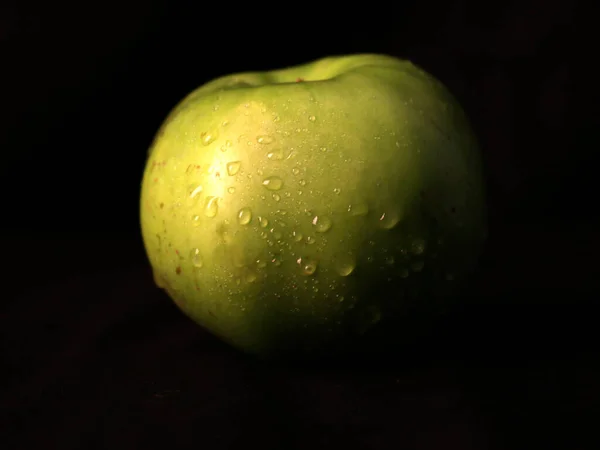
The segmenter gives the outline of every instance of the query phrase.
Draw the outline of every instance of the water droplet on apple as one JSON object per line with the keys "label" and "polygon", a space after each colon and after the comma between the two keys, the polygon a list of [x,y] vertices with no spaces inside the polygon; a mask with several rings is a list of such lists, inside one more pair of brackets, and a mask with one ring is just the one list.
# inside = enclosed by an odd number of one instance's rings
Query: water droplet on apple
{"label": "water droplet on apple", "polygon": [[299,231],[293,231],[291,234],[294,241],[296,242],[300,242],[303,238],[303,234]]}
{"label": "water droplet on apple", "polygon": [[423,269],[424,265],[424,262],[422,261],[413,261],[415,262],[411,263],[411,269],[415,272],[419,272]]}
{"label": "water droplet on apple", "polygon": [[241,167],[241,162],[239,161],[233,161],[226,164],[226,169],[229,176],[233,176],[237,174],[239,171]]}
{"label": "water droplet on apple", "polygon": [[339,188],[334,188],[333,191],[336,195],[339,195],[341,191],[341,189]]}
{"label": "water droplet on apple", "polygon": [[309,117],[308,115],[308,120],[312,122],[315,122],[316,118],[314,115],[310,115]]}
{"label": "water droplet on apple", "polygon": [[388,230],[394,228],[400,221],[400,216],[397,211],[391,210],[381,214],[379,218],[379,224],[381,228]]}
{"label": "water droplet on apple", "polygon": [[353,216],[363,216],[367,214],[369,210],[367,203],[363,201],[356,201],[356,202],[349,205],[348,208],[348,212]]}
{"label": "water droplet on apple", "polygon": [[332,222],[330,218],[326,216],[315,216],[312,221],[312,224],[316,231],[320,233],[324,233],[328,231],[331,227],[332,226]]}
{"label": "water droplet on apple", "polygon": [[417,238],[412,241],[411,246],[411,252],[416,255],[418,255],[422,254],[425,250],[425,242],[422,238]]}
{"label": "water droplet on apple", "polygon": [[195,203],[198,199],[203,191],[203,187],[200,185],[193,185],[188,189],[189,193],[189,200]]}
{"label": "water droplet on apple", "polygon": [[202,268],[203,266],[203,260],[201,256],[199,248],[195,248],[190,251],[190,259],[192,263],[192,265],[196,268]]}
{"label": "water droplet on apple", "polygon": [[281,198],[279,194],[275,193],[272,196],[273,200],[277,202],[279,202]]}
{"label": "water droplet on apple", "polygon": [[[227,151],[227,149],[232,147],[233,144],[232,143],[230,140],[226,140],[224,145],[221,146],[220,149],[223,152]],[[223,124],[224,125],[226,125],[225,121]]]}
{"label": "water droplet on apple", "polygon": [[214,218],[217,215],[218,211],[218,206],[219,198],[214,196],[211,196],[206,199],[204,207],[204,215],[210,218]]}
{"label": "water droplet on apple", "polygon": [[273,142],[275,140],[270,136],[266,135],[262,135],[257,137],[257,142],[260,144],[267,145]]}
{"label": "water droplet on apple", "polygon": [[281,149],[275,149],[267,154],[268,159],[274,161],[279,161],[283,159],[283,150]]}
{"label": "water droplet on apple", "polygon": [[314,244],[316,242],[316,238],[312,236],[307,236],[306,239],[306,243],[310,245]]}
{"label": "water droplet on apple", "polygon": [[251,283],[255,281],[256,281],[257,277],[256,273],[253,273],[255,272],[249,270],[249,271],[246,272],[245,277],[246,282]]}
{"label": "water droplet on apple", "polygon": [[257,268],[260,269],[265,268],[267,265],[266,261],[264,259],[260,259],[256,261]]}
{"label": "water droplet on apple", "polygon": [[292,170],[293,175],[298,175],[300,173],[300,169],[296,167],[293,167]]}
{"label": "water droplet on apple", "polygon": [[246,225],[249,224],[252,218],[252,213],[250,208],[246,207],[243,207],[238,213],[238,223],[242,225]]}
{"label": "water droplet on apple", "polygon": [[338,274],[345,277],[349,275],[355,270],[356,262],[353,256],[349,254],[341,254],[336,256],[334,260],[335,268]]}
{"label": "water droplet on apple", "polygon": [[262,184],[269,190],[275,190],[273,191],[279,190],[282,188],[283,184],[283,180],[280,178],[276,176],[271,176],[264,179]]}
{"label": "water droplet on apple", "polygon": [[313,275],[316,271],[318,266],[316,261],[312,259],[306,258],[300,258],[296,261],[300,266],[303,274],[307,276]]}
{"label": "water droplet on apple", "polygon": [[389,265],[394,265],[395,261],[395,258],[392,256],[387,256],[385,259],[385,263]]}
{"label": "water droplet on apple", "polygon": [[214,142],[217,138],[219,134],[215,131],[210,131],[212,132],[202,132],[201,135],[201,139],[202,145],[207,146]]}
{"label": "water droplet on apple", "polygon": [[233,194],[235,191],[235,187],[232,186],[227,189],[228,193]]}
{"label": "water droplet on apple", "polygon": [[259,223],[262,228],[266,228],[268,226],[269,222],[267,218],[262,216],[259,216],[258,219]]}
{"label": "water droplet on apple", "polygon": [[407,278],[409,275],[409,271],[405,268],[404,268],[400,270],[399,275],[402,278]]}

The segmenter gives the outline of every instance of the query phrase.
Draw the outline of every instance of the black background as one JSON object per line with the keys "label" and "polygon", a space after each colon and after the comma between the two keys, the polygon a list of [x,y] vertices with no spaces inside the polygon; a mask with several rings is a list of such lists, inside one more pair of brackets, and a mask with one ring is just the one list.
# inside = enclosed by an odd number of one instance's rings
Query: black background
{"label": "black background", "polygon": [[[329,8],[324,2],[230,3],[59,0],[0,5],[0,165],[2,280],[0,319],[0,447],[5,448],[252,448],[422,448],[590,448],[600,412],[597,307],[600,245],[594,157],[599,147],[598,120],[596,20],[585,2],[558,0],[358,3],[344,2]],[[376,51],[411,59],[443,81],[463,104],[482,143],[489,186],[490,241],[478,273],[464,302],[414,347],[383,361],[325,366],[295,366],[254,361],[217,341],[187,320],[153,284],[141,242],[138,221],[139,188],[148,145],[167,112],[189,91],[214,77],[238,71],[265,70],[306,62],[325,55]]]}

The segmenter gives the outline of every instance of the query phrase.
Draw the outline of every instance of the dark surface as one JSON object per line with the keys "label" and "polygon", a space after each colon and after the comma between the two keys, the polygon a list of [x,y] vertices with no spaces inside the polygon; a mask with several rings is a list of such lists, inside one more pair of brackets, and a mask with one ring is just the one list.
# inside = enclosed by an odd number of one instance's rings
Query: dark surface
{"label": "dark surface", "polygon": [[[303,449],[308,448],[388,449],[599,448],[593,441],[600,412],[600,370],[597,328],[600,268],[595,154],[599,146],[593,17],[583,2],[423,2],[378,9],[357,6],[346,20],[325,18],[312,4],[290,4],[270,19],[254,5],[155,4],[132,0],[77,4],[65,1],[0,8],[0,105],[0,187],[2,195],[0,342],[0,449],[107,448]],[[140,239],[137,212],[140,181],[147,147],[168,110],[191,89],[215,76],[241,70],[266,70],[336,53],[382,52],[412,59],[446,83],[469,112],[482,143],[490,189],[491,238],[480,269],[462,303],[441,320],[433,332],[403,352],[374,361],[305,366],[259,362],[236,352],[189,322],[153,283]]]}

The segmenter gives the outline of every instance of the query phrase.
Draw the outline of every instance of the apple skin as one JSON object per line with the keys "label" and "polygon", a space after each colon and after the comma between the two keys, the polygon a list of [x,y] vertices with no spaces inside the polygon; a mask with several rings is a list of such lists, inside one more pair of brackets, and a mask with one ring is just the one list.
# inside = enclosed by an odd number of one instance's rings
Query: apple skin
{"label": "apple skin", "polygon": [[378,346],[403,339],[394,333],[416,318],[416,311],[437,311],[449,302],[457,286],[474,269],[486,235],[484,184],[478,145],[462,109],[443,85],[412,63],[384,55],[361,54],[326,58],[305,65],[262,73],[242,73],[218,78],[193,91],[168,115],[150,148],[141,188],[141,230],[156,282],[186,315],[215,335],[243,351],[262,356],[328,355],[361,346],[383,328]]}

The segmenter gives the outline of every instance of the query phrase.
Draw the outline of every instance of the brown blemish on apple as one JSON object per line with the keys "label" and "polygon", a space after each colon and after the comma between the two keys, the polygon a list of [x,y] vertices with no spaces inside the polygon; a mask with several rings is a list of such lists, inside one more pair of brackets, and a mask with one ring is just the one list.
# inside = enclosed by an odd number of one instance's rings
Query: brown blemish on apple
{"label": "brown blemish on apple", "polygon": [[181,267],[179,266],[177,266],[175,270],[176,274],[179,275],[181,274]]}
{"label": "brown blemish on apple", "polygon": [[208,311],[211,316],[215,318],[217,318],[217,316],[210,310]]}
{"label": "brown blemish on apple", "polygon": [[303,82],[304,80],[303,78],[299,77],[296,79],[297,84],[299,82]]}
{"label": "brown blemish on apple", "polygon": [[160,209],[163,209],[164,205],[165,204],[161,202],[159,205]]}
{"label": "brown blemish on apple", "polygon": [[152,172],[158,165],[158,167],[165,166],[166,164],[166,160],[162,160],[164,161],[152,161],[151,170]]}

